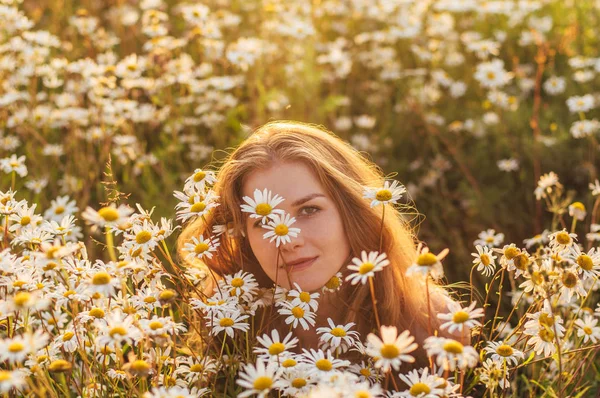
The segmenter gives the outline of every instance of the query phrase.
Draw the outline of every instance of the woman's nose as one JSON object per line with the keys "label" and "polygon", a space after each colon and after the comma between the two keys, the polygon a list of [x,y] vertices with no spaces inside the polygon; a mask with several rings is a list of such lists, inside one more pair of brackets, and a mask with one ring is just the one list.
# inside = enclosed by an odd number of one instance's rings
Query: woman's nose
{"label": "woman's nose", "polygon": [[304,238],[302,234],[302,232],[300,232],[297,237],[291,237],[291,242],[285,245],[283,245],[283,251],[292,251],[296,250],[304,245]]}

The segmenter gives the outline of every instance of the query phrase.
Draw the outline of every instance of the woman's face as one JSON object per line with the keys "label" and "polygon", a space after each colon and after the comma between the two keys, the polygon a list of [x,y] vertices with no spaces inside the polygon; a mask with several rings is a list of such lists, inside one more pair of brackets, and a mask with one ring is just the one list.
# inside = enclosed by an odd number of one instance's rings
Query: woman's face
{"label": "woman's face", "polygon": [[297,238],[292,238],[290,243],[280,245],[281,255],[277,264],[277,249],[275,243],[262,238],[268,230],[261,227],[260,220],[247,217],[246,222],[247,235],[253,252],[265,273],[277,284],[286,288],[291,288],[288,279],[298,284],[303,290],[312,291],[319,289],[344,266],[350,254],[350,246],[343,227],[341,215],[336,205],[326,192],[311,169],[301,161],[276,163],[268,169],[256,170],[247,176],[243,185],[243,195],[253,198],[254,189],[264,190],[266,188],[274,194],[282,196],[285,200],[276,207],[296,218],[296,222],[292,226],[301,230]]}

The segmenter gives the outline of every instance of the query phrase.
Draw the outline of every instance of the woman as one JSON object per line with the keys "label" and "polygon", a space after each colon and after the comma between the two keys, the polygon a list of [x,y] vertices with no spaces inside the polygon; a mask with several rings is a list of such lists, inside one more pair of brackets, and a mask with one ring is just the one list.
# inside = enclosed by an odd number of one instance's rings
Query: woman
{"label": "woman", "polygon": [[[382,187],[384,180],[381,170],[352,147],[331,133],[315,126],[294,122],[271,122],[258,129],[231,154],[219,170],[214,188],[220,204],[209,215],[190,224],[181,234],[178,247],[182,258],[186,255],[182,247],[193,237],[210,235],[215,225],[227,224],[236,232],[221,235],[219,245],[211,258],[203,260],[216,278],[242,270],[253,273],[262,287],[272,287],[274,283],[289,290],[295,283],[307,292],[317,291],[334,281],[338,272],[349,275],[348,264],[363,251],[386,253],[390,264],[373,277],[373,299],[369,284],[343,284],[340,292],[324,294],[320,298],[316,326],[324,326],[328,317],[338,324],[354,322],[363,342],[370,331],[379,334],[377,324],[396,326],[399,331],[409,330],[420,347],[424,339],[439,329],[438,312],[446,312],[447,293],[432,280],[424,283],[424,278],[405,274],[417,257],[415,238],[410,227],[396,207],[388,204],[371,207],[371,201],[364,198],[365,187]],[[276,207],[297,219],[291,227],[300,228],[300,233],[288,243],[277,246],[264,237],[263,220],[242,211],[243,197],[253,198],[256,190],[264,193],[265,189],[284,198]],[[313,329],[309,331],[295,332],[303,348],[316,348],[318,340]],[[427,363],[422,351],[413,353],[421,366]],[[466,344],[470,342],[468,331],[456,337]],[[277,320],[270,328],[284,326],[282,320]],[[213,292],[210,285],[206,291]]]}

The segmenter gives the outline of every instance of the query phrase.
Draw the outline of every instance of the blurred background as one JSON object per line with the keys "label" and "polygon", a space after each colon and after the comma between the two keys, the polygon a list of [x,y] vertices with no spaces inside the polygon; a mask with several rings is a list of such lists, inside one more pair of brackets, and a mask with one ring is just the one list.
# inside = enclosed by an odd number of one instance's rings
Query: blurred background
{"label": "blurred background", "polygon": [[[504,235],[504,242],[524,247],[523,240],[542,233],[554,217],[534,195],[540,176],[554,171],[567,191],[568,204],[579,200],[591,213],[594,198],[587,186],[598,178],[598,89],[600,66],[598,51],[600,1],[359,0],[218,0],[186,3],[166,0],[120,1],[30,0],[0,0],[0,157],[25,156],[28,175],[15,181],[20,197],[57,212],[73,199],[81,210],[117,198],[117,191],[131,195],[121,201],[155,211],[155,215],[173,217],[176,200],[172,194],[195,169],[222,158],[257,126],[274,119],[291,119],[324,125],[373,159],[391,177],[405,184],[419,213],[419,237],[435,251],[451,249],[444,265],[449,282],[468,280],[477,234],[490,228]],[[589,233],[595,220],[590,217],[576,226],[579,234]],[[3,192],[11,186],[11,174],[2,175]]]}

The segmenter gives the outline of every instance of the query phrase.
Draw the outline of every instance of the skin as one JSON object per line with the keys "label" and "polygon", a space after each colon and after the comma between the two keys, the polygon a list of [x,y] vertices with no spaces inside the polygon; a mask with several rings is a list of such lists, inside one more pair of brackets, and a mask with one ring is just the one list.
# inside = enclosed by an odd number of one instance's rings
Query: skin
{"label": "skin", "polygon": [[[276,207],[296,218],[296,222],[291,226],[302,229],[297,238],[292,238],[291,242],[280,246],[281,253],[278,261],[278,250],[275,243],[262,238],[267,231],[254,218],[246,217],[246,232],[252,249],[262,268],[271,279],[282,287],[290,288],[290,281],[297,283],[304,291],[315,291],[319,289],[347,263],[350,252],[350,246],[344,229],[340,212],[311,169],[301,161],[274,163],[271,167],[254,171],[247,176],[243,185],[243,195],[252,197],[255,189],[262,190],[266,188],[274,194],[282,196],[285,200]],[[318,257],[309,267],[295,269],[284,264],[303,258],[312,258]]]}

